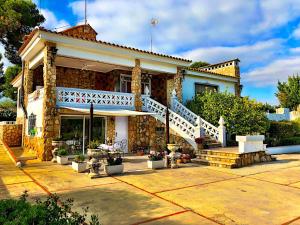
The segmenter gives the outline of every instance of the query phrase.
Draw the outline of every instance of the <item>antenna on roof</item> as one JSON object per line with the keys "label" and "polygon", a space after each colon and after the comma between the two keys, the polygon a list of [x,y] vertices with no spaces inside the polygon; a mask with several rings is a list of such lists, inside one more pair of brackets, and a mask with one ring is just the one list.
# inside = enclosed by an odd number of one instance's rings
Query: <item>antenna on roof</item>
{"label": "antenna on roof", "polygon": [[153,39],[152,34],[153,33],[152,30],[158,23],[158,19],[154,18],[152,18],[150,24],[151,22],[151,40],[150,38],[151,52],[152,52]]}
{"label": "antenna on roof", "polygon": [[85,25],[87,25],[87,0],[85,0]]}

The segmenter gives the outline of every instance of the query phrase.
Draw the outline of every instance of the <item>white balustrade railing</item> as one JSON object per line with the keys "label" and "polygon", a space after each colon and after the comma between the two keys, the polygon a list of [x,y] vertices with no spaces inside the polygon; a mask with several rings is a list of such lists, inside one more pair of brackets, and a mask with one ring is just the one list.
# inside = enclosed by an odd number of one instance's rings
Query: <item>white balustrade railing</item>
{"label": "white balustrade railing", "polygon": [[[197,130],[194,126],[193,124],[192,124],[181,116],[169,109],[169,122],[170,128],[177,132],[180,135],[187,140],[195,149],[196,147],[195,138],[196,130]],[[154,116],[159,120],[164,123],[165,123],[166,117],[166,113],[167,107],[156,101],[152,99],[148,96],[144,96],[142,97],[143,105],[143,110],[148,112],[155,113]]]}
{"label": "white balustrade railing", "polygon": [[200,121],[200,125],[201,129],[203,129],[206,135],[207,135],[216,140],[219,140],[219,128],[216,127],[210,123],[201,118]]}
{"label": "white balustrade railing", "polygon": [[178,101],[176,96],[173,93],[171,106],[172,110],[184,118],[192,124],[197,127],[200,127],[201,131],[204,131],[205,135],[207,135],[216,140],[219,140],[219,128],[206,121],[196,114],[194,113]]}
{"label": "white balustrade railing", "polygon": [[44,88],[39,88],[41,89],[38,89],[28,95],[28,101],[31,102],[39,100],[43,98],[44,94]]}
{"label": "white balustrade railing", "polygon": [[126,109],[134,109],[134,95],[131,93],[114,92],[83,89],[56,87],[56,93],[57,97],[56,104],[60,107],[89,108],[92,102],[95,108],[103,108],[107,109],[111,108]]}
{"label": "white balustrade railing", "polygon": [[183,117],[195,126],[197,126],[199,122],[199,116],[190,110],[178,101],[176,97],[175,99],[173,96],[172,101],[172,110]]}

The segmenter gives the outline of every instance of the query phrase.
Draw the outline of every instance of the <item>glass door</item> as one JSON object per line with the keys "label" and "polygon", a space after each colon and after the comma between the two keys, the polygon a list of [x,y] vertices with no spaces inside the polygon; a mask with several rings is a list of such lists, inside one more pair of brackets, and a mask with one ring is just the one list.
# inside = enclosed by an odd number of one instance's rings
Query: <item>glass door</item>
{"label": "glass door", "polygon": [[[106,122],[104,117],[94,117],[93,120],[93,137],[90,139],[93,140],[97,141],[100,143],[105,143],[106,136],[105,135],[106,126]],[[89,139],[89,121],[90,121],[89,117],[86,116],[85,119],[85,133],[84,142],[85,148],[87,148]]]}

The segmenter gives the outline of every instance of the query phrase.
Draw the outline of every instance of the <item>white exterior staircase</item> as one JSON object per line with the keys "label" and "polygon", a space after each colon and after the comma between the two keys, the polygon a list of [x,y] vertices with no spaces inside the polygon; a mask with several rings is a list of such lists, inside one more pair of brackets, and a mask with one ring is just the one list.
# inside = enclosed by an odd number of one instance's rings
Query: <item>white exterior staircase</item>
{"label": "white exterior staircase", "polygon": [[[194,139],[201,136],[209,136],[210,138],[219,142],[225,147],[225,134],[226,130],[224,126],[224,121],[221,117],[220,122],[220,126],[218,128],[203,119],[191,111],[182,104],[177,100],[176,93],[173,92],[172,100],[171,109],[169,109],[169,122],[170,128],[176,132],[180,135],[195,149],[197,149],[197,145]],[[156,101],[148,96],[142,96],[143,106],[143,110],[153,113],[155,118],[164,123],[166,122],[166,113],[167,107]]]}

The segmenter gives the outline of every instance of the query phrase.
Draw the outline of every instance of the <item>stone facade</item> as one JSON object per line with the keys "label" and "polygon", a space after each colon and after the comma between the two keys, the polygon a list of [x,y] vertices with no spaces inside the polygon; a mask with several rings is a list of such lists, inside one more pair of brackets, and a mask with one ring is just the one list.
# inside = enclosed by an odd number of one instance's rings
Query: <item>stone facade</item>
{"label": "stone facade", "polygon": [[24,103],[25,107],[27,107],[28,101],[28,95],[33,92],[33,71],[29,69],[29,62],[26,61],[24,64]]}
{"label": "stone facade", "polygon": [[182,102],[182,81],[183,77],[182,68],[178,67],[177,70],[177,72],[174,77],[174,88],[176,92],[177,97],[180,102]]}
{"label": "stone facade", "polygon": [[142,71],[140,65],[140,61],[141,60],[137,59],[135,61],[135,66],[132,70],[132,77],[131,86],[131,90],[135,97],[135,109],[136,111],[140,111],[142,110],[142,106],[141,89],[141,75]]}
{"label": "stone facade", "polygon": [[0,140],[6,143],[8,146],[12,147],[21,146],[22,144],[22,124],[3,124],[1,125],[0,126]]}
{"label": "stone facade", "polygon": [[56,74],[55,57],[51,50],[56,47],[48,42],[44,49],[44,65],[43,70],[44,90],[43,109],[44,107],[43,116],[42,130],[43,146],[43,153],[40,158],[43,160],[50,160],[52,157],[52,139],[58,136],[60,127],[59,126],[59,119],[58,114],[56,110]]}
{"label": "stone facade", "polygon": [[[138,116],[134,117],[128,117],[128,136],[129,138],[128,143],[128,147],[129,151],[134,151],[140,147],[150,147],[151,150],[155,150],[157,151],[164,150],[166,145],[166,141],[165,124],[157,120],[151,116]],[[188,143],[179,135],[170,128],[170,141],[174,143],[179,144],[183,150],[188,151],[193,150],[192,146]]]}
{"label": "stone facade", "polygon": [[112,117],[108,116],[107,119],[107,128],[106,139],[110,141],[116,140],[115,139],[115,117]]}

